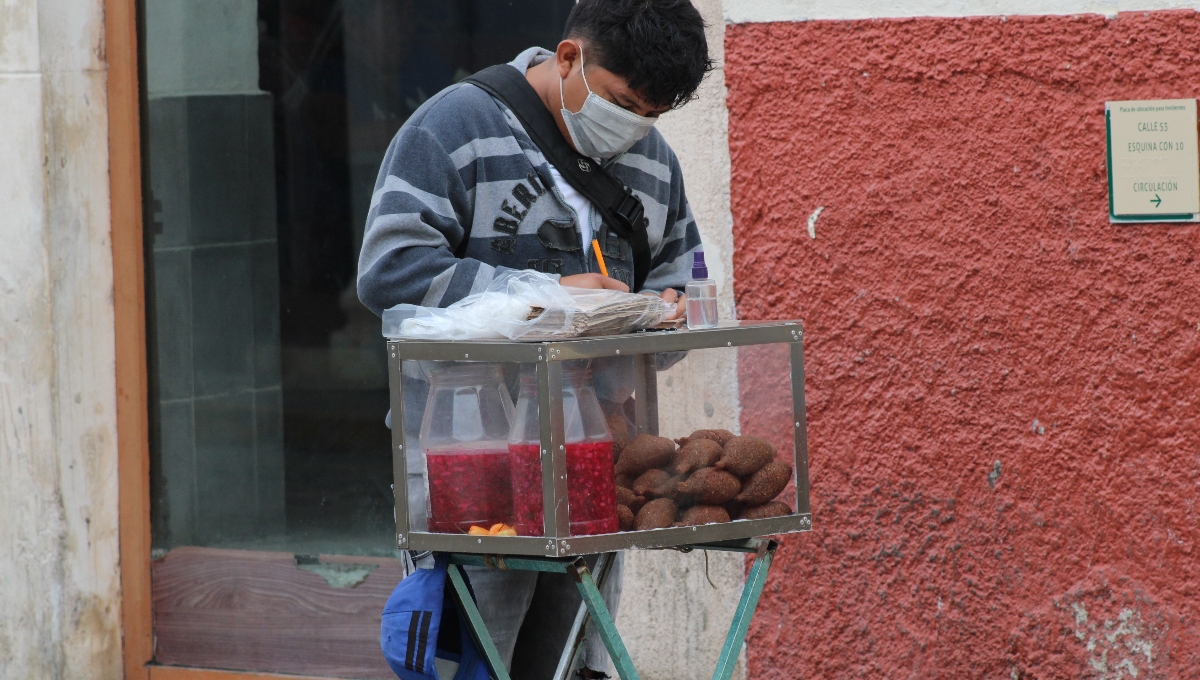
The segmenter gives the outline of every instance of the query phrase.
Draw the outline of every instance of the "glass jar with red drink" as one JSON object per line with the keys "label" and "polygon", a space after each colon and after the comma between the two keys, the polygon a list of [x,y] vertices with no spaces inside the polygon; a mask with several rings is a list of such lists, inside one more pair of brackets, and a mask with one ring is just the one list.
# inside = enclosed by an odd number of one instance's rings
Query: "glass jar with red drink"
{"label": "glass jar with red drink", "polygon": [[429,392],[419,438],[426,465],[428,531],[442,533],[464,533],[475,526],[487,529],[498,523],[512,524],[511,474],[507,439],[511,428],[513,405],[499,364],[483,363],[462,363],[431,372]]}
{"label": "glass jar with red drink", "polygon": [[[614,467],[611,436],[593,386],[587,362],[565,362],[562,375],[563,410],[568,493],[568,512],[571,536],[617,532],[619,526],[615,495]],[[512,478],[512,493],[515,526],[519,536],[544,536],[540,425],[536,373],[532,366],[524,366],[520,376],[520,389],[509,444]]]}

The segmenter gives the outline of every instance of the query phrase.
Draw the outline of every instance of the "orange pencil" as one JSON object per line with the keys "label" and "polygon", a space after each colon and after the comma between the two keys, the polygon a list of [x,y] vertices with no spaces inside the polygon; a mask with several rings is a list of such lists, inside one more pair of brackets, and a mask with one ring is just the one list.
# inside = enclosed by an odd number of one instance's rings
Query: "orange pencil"
{"label": "orange pencil", "polygon": [[607,278],[609,275],[604,258],[599,245],[598,239],[593,239],[592,244],[600,269],[601,274]]}

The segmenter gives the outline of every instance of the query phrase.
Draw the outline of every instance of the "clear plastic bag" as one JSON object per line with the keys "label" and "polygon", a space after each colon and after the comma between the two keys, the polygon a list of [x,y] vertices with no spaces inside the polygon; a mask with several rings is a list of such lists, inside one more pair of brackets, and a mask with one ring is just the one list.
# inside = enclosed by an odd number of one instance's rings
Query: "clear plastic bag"
{"label": "clear plastic bag", "polygon": [[529,341],[626,333],[655,326],[663,322],[676,307],[657,296],[564,287],[552,276],[529,270],[511,270],[500,273],[484,291],[467,297],[445,308],[433,308],[402,304],[386,310],[383,315],[383,336],[390,338],[441,340],[505,339]]}

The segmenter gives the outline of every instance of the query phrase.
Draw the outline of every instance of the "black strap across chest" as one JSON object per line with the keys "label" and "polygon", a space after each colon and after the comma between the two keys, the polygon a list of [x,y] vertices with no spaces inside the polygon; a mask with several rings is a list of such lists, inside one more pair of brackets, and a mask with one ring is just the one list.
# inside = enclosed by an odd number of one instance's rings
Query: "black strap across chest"
{"label": "black strap across chest", "polygon": [[464,80],[481,88],[507,105],[519,119],[531,139],[569,184],[594,205],[607,226],[631,244],[633,260],[633,292],[641,290],[651,268],[651,255],[647,234],[648,219],[644,216],[644,207],[632,190],[595,161],[577,152],[563,137],[554,118],[527,80],[518,70],[506,64],[487,67]]}

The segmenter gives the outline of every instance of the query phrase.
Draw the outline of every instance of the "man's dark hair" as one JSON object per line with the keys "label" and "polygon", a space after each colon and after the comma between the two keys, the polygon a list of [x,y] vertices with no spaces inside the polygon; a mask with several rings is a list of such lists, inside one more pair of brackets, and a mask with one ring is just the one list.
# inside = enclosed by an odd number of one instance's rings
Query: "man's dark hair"
{"label": "man's dark hair", "polygon": [[630,87],[654,106],[678,107],[691,100],[705,75],[714,65],[708,54],[703,18],[689,0],[579,0],[567,19],[564,37],[586,40],[585,63],[598,65],[625,79]]}

